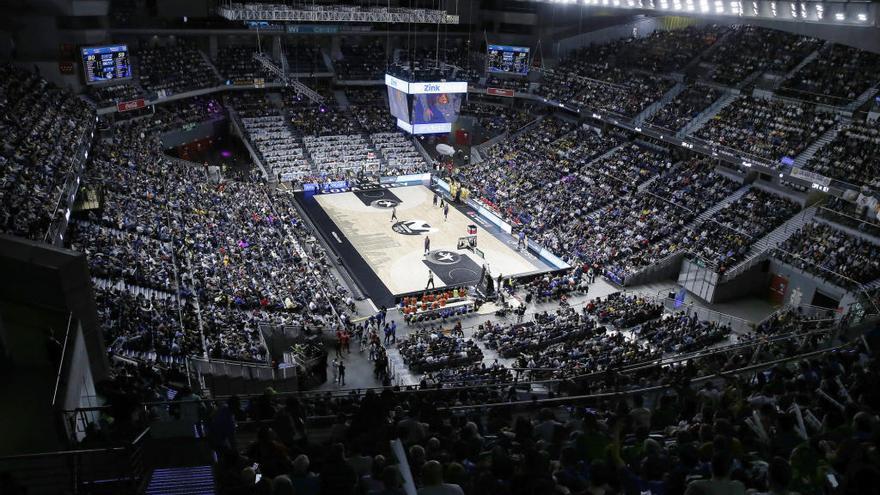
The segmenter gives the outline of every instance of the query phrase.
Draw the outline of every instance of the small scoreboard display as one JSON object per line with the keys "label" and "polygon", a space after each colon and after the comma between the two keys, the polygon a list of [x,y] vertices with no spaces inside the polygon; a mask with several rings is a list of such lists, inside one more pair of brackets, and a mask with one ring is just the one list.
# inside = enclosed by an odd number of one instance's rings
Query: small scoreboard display
{"label": "small scoreboard display", "polygon": [[120,44],[94,47],[85,47],[81,48],[85,80],[86,84],[97,84],[120,80],[132,79],[132,71],[127,45]]}
{"label": "small scoreboard display", "polygon": [[529,48],[525,47],[498,45],[488,45],[487,61],[488,61],[487,67],[489,72],[500,73],[507,73],[525,75],[529,73]]}

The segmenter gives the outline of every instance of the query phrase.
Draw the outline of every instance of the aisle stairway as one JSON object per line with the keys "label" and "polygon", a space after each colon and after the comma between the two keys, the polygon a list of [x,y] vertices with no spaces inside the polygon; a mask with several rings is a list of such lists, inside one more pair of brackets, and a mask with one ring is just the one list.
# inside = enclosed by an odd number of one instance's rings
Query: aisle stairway
{"label": "aisle stairway", "polygon": [[737,98],[737,94],[727,93],[716,101],[697,116],[676,134],[680,138],[694,133],[700,129],[704,124],[713,118],[727,106],[734,102]]}
{"label": "aisle stairway", "polygon": [[785,241],[806,224],[811,222],[817,211],[817,206],[812,206],[803,210],[757,241],[753,243],[743,260],[732,267],[723,275],[722,281],[727,281],[731,280],[763,260],[767,257],[772,249]]}
{"label": "aisle stairway", "polygon": [[672,88],[665,93],[661,98],[647,107],[635,117],[634,121],[635,125],[640,125],[657,113],[659,109],[673,101],[678,95],[684,91],[687,85],[683,83],[676,83]]}
{"label": "aisle stairway", "polygon": [[835,139],[840,130],[841,126],[836,124],[835,126],[829,129],[795,158],[794,162],[794,166],[802,168],[810,161],[816,153],[826,145]]}
{"label": "aisle stairway", "polygon": [[794,67],[785,74],[778,82],[775,86],[778,88],[786,81],[790,80],[795,74],[808,64],[814,60],[819,56],[820,52],[824,47],[823,46],[809,54]]}
{"label": "aisle stairway", "polygon": [[215,75],[219,84],[223,84],[224,80],[223,76],[219,72],[219,71],[210,58],[203,50],[197,50],[205,62]]}
{"label": "aisle stairway", "polygon": [[157,469],[153,472],[145,493],[149,495],[212,495],[216,494],[214,476],[211,466],[200,466]]}

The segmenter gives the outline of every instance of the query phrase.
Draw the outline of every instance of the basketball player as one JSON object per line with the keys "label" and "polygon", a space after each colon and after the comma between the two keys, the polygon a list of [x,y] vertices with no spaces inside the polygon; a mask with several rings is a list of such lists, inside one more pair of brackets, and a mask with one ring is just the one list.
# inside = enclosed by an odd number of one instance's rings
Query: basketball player
{"label": "basketball player", "polygon": [[396,210],[396,206],[393,206],[392,211],[391,222],[393,222],[396,220],[397,220]]}
{"label": "basketball player", "polygon": [[444,205],[443,213],[444,211],[444,221],[447,221],[448,219],[449,207],[448,203]]}
{"label": "basketball player", "polygon": [[427,291],[429,287],[433,289],[435,288],[435,285],[433,276],[433,272],[429,269],[429,276],[428,281],[426,285],[426,289],[425,290]]}
{"label": "basketball player", "polygon": [[427,254],[429,253],[430,249],[430,239],[427,235],[425,238],[424,247],[424,253]]}
{"label": "basketball player", "polygon": [[438,196],[436,192],[433,197],[433,207],[436,207],[438,203]]}

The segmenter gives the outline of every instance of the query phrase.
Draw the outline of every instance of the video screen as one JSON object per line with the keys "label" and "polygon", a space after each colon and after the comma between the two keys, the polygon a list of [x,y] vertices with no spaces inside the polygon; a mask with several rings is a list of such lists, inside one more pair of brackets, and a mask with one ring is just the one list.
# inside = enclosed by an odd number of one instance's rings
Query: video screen
{"label": "video screen", "polygon": [[387,86],[388,98],[390,110],[391,114],[398,119],[410,123],[408,100],[407,94],[390,86]]}
{"label": "video screen", "polygon": [[127,45],[122,44],[109,46],[91,47],[85,47],[81,49],[85,79],[86,84],[96,84],[132,78],[132,69]]}
{"label": "video screen", "polygon": [[462,94],[450,93],[434,93],[432,94],[419,94],[413,95],[413,115],[412,124],[418,124],[454,123],[457,119],[460,111]]}
{"label": "video screen", "polygon": [[529,70],[529,47],[523,47],[500,45],[488,45],[487,63],[488,71],[498,73],[510,73],[524,75],[528,74]]}

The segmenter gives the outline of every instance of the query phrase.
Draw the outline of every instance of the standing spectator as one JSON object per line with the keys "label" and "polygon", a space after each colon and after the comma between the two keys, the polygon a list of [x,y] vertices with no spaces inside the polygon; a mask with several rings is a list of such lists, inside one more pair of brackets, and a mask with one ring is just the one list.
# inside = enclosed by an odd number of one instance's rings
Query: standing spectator
{"label": "standing spectator", "polygon": [[327,458],[325,458],[320,475],[321,483],[321,493],[339,495],[353,495],[357,479],[355,472],[345,459],[344,454],[345,453],[343,444],[339,443],[335,443],[330,447]]}
{"label": "standing spectator", "polygon": [[339,384],[342,386],[346,385],[345,384],[345,369],[346,369],[343,361],[339,361]]}
{"label": "standing spectator", "polygon": [[728,479],[732,463],[732,459],[729,453],[725,452],[718,452],[713,455],[711,462],[711,470],[712,476],[710,480],[695,480],[688,485],[685,495],[745,495],[745,487],[742,482]]}
{"label": "standing spectator", "polygon": [[458,485],[443,482],[442,467],[439,462],[433,460],[425,463],[422,469],[422,477],[423,487],[418,490],[418,495],[464,495],[462,488]]}

